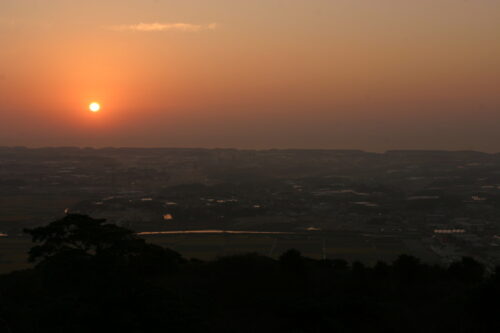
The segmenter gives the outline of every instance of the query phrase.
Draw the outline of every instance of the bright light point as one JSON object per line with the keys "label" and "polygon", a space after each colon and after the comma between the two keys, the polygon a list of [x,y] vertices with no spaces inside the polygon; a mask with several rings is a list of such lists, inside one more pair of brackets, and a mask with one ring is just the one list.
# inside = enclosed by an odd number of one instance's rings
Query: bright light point
{"label": "bright light point", "polygon": [[100,107],[101,108],[99,103],[94,102],[89,105],[89,110],[93,112],[97,112],[100,111]]}

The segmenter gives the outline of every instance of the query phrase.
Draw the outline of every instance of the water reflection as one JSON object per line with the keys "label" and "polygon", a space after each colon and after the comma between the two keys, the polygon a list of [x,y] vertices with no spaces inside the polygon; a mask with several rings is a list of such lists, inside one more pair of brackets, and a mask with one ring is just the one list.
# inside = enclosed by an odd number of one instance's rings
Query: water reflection
{"label": "water reflection", "polygon": [[261,231],[249,231],[223,230],[210,229],[206,230],[190,230],[168,231],[160,231],[142,232],[136,233],[141,236],[150,235],[165,235],[186,234],[266,234],[270,235],[277,234],[296,234],[293,232],[283,232]]}

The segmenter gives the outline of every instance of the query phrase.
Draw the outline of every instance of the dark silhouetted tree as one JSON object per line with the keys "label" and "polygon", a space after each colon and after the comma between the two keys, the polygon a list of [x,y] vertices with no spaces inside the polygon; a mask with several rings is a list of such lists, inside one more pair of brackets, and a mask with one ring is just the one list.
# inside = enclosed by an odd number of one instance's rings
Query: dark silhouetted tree
{"label": "dark silhouetted tree", "polygon": [[478,283],[482,281],[485,273],[485,269],[483,265],[472,258],[468,257],[463,257],[461,261],[456,262],[452,263],[449,267],[449,271],[455,278],[464,283],[469,284],[474,284]]}

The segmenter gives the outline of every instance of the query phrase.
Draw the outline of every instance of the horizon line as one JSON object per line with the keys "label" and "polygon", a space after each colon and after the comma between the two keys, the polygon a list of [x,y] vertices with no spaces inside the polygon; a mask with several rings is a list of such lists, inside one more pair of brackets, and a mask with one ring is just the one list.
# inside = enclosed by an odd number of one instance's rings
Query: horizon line
{"label": "horizon line", "polygon": [[1,145],[0,149],[27,149],[32,150],[55,149],[76,149],[83,150],[130,149],[155,150],[222,150],[245,151],[320,151],[357,152],[377,154],[381,154],[399,152],[441,152],[464,153],[478,153],[492,155],[500,154],[500,152],[489,152],[471,149],[407,149],[403,148],[397,149],[389,149],[381,151],[374,151],[352,148],[279,148],[275,147],[271,148],[248,148],[226,147],[200,147],[192,146],[184,147],[180,146],[176,147],[172,146],[153,146],[149,147],[145,146],[102,146],[98,147],[94,146],[26,146],[22,145],[6,146]]}

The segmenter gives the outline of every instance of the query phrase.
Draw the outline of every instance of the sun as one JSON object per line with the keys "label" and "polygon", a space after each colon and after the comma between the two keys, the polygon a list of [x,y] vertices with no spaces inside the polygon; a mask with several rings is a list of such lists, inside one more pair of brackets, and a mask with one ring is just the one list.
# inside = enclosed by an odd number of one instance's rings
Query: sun
{"label": "sun", "polygon": [[95,102],[94,102],[89,105],[89,110],[93,112],[97,112],[100,111],[101,107],[99,103]]}

